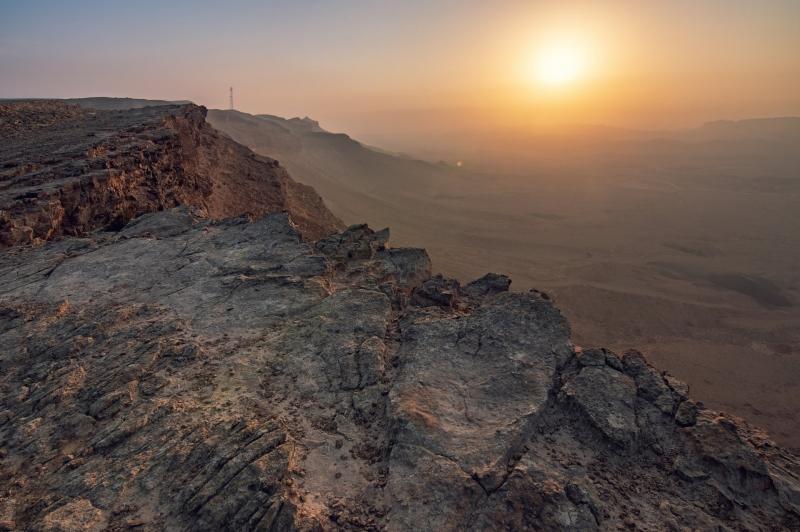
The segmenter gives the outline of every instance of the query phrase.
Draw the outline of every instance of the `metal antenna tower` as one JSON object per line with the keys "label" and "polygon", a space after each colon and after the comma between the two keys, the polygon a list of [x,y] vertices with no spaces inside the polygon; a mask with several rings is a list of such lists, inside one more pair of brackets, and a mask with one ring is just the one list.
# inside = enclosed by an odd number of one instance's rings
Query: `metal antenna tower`
{"label": "metal antenna tower", "polygon": [[234,102],[233,93],[233,89],[232,85],[229,89],[229,106],[230,110],[234,110]]}

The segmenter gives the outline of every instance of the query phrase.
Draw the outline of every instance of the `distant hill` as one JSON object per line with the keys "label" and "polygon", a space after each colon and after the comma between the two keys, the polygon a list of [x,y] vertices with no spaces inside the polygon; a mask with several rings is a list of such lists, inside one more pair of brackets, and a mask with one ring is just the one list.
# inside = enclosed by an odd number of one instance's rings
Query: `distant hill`
{"label": "distant hill", "polygon": [[724,120],[709,122],[698,128],[685,132],[684,137],[692,139],[703,140],[767,140],[788,143],[795,143],[800,142],[800,117],[779,117],[777,118],[762,118],[738,120]]}
{"label": "distant hill", "polygon": [[662,139],[684,141],[707,142],[733,140],[767,140],[783,142],[796,142],[800,137],[800,117],[776,117],[774,118],[758,118],[734,120],[718,120],[705,123],[699,127],[669,130],[654,130],[632,129],[593,124],[579,124],[559,126],[551,126],[543,130],[523,131],[517,134],[533,138],[540,136],[557,136],[575,139],[593,139],[611,142]]}
{"label": "distant hill", "polygon": [[311,185],[323,195],[331,209],[342,219],[353,222],[364,220],[377,225],[391,225],[409,214],[401,205],[407,201],[417,201],[421,198],[432,197],[453,185],[463,185],[465,173],[454,166],[426,162],[372,148],[357,141],[344,134],[325,131],[315,120],[307,118],[286,119],[272,115],[251,115],[236,110],[208,110],[208,121],[217,129],[227,134],[234,140],[251,148],[257,153],[275,158],[281,162],[298,181]]}

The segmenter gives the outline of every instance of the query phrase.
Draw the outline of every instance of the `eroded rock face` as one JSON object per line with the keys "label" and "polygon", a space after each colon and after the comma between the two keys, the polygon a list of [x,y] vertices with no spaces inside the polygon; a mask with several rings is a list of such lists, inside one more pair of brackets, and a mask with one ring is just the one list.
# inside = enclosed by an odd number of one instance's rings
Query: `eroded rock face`
{"label": "eroded rock face", "polygon": [[582,412],[604,436],[623,447],[628,447],[634,443],[638,433],[635,410],[636,388],[634,380],[609,366],[585,366],[565,387],[563,391],[565,396],[575,402]]}
{"label": "eroded rock face", "polygon": [[0,247],[39,242],[63,235],[79,236],[100,228],[120,228],[136,216],[181,205],[193,207],[198,214],[216,219],[245,214],[258,217],[268,213],[289,211],[304,237],[316,239],[341,229],[342,225],[327,209],[312,188],[295,182],[276,161],[257,155],[218,132],[205,122],[205,108],[192,105],[169,105],[117,111],[88,110],[57,101],[24,101],[0,105],[0,243]]}
{"label": "eroded rock face", "polygon": [[[305,242],[286,213],[210,222],[182,208],[140,216],[120,230],[5,250],[0,258],[0,527],[16,530],[186,529],[190,530],[353,529],[423,530],[500,529],[588,530],[595,529],[797,529],[800,524],[800,468],[796,457],[773,446],[763,434],[687,399],[686,386],[652,368],[640,354],[577,349],[569,342],[569,327],[553,303],[538,293],[510,293],[504,277],[492,276],[455,290],[451,280],[431,277],[430,262],[423,250],[387,248],[388,232],[357,226],[315,243]],[[443,290],[453,298],[431,305],[431,295]]]}

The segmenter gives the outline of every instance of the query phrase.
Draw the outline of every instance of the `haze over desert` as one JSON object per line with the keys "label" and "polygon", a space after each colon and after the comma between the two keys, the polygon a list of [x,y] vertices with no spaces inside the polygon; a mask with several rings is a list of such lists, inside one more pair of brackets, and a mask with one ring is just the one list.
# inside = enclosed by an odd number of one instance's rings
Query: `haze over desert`
{"label": "haze over desert", "polygon": [[24,2],[0,3],[0,530],[800,530],[800,3],[793,1],[515,1],[194,1],[118,3],[93,0]]}

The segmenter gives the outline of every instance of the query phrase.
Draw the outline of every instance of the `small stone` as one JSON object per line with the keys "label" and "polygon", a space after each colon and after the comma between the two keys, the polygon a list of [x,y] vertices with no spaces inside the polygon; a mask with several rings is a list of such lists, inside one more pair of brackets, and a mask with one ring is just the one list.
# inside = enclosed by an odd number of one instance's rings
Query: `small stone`
{"label": "small stone", "polygon": [[482,297],[508,291],[511,283],[510,278],[504,275],[492,273],[488,273],[482,277],[467,284],[464,288],[464,292],[471,297]]}
{"label": "small stone", "polygon": [[458,297],[460,289],[458,281],[445,278],[440,274],[426,281],[417,289],[412,293],[411,304],[422,307],[440,306],[441,307],[453,307]]}
{"label": "small stone", "polygon": [[636,376],[648,369],[648,365],[644,356],[641,352],[633,350],[629,350],[622,356],[622,361],[625,372],[632,376]]}
{"label": "small stone", "polygon": [[23,402],[28,398],[30,391],[30,390],[29,386],[22,386],[19,388],[19,392],[16,399],[19,402]]}
{"label": "small stone", "polygon": [[594,426],[608,438],[622,447],[631,447],[638,434],[635,411],[636,389],[633,379],[606,366],[591,366],[583,368],[577,376],[567,383],[564,389],[566,397],[570,398],[587,416]]}
{"label": "small stone", "polygon": [[583,351],[577,355],[578,362],[583,366],[606,366],[606,352],[602,349],[589,349]]}
{"label": "small stone", "polygon": [[673,376],[665,373],[664,378],[666,382],[676,395],[677,394],[679,398],[684,399],[688,397],[689,390],[689,386],[687,384]]}
{"label": "small stone", "polygon": [[611,367],[621,372],[624,371],[624,367],[622,361],[617,354],[610,351],[606,351],[606,364]]}
{"label": "small stone", "polygon": [[709,478],[709,474],[706,472],[694,466],[681,457],[675,462],[674,471],[678,476],[684,480],[691,482],[701,481]]}
{"label": "small stone", "polygon": [[656,442],[651,445],[651,447],[655,453],[659,455],[663,455],[664,454],[664,450],[662,446],[658,443]]}
{"label": "small stone", "polygon": [[675,403],[671,393],[663,393],[658,396],[654,402],[655,406],[663,413],[667,415],[672,415],[674,409]]}
{"label": "small stone", "polygon": [[581,486],[573,482],[569,482],[565,487],[565,493],[570,500],[571,501],[576,504],[581,504],[589,502],[589,496],[585,489]]}
{"label": "small stone", "polygon": [[678,407],[675,417],[676,423],[683,427],[693,426],[696,423],[698,408],[696,404],[690,401],[683,401]]}

